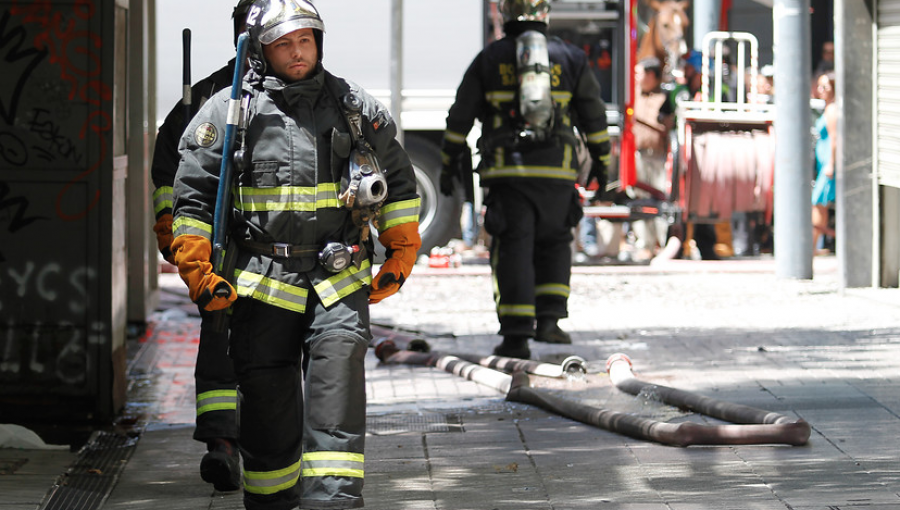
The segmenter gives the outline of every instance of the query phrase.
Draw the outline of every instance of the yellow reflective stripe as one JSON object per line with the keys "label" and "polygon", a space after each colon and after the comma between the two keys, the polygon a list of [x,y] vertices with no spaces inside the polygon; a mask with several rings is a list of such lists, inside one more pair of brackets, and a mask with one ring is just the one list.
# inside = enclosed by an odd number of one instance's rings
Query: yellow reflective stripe
{"label": "yellow reflective stripe", "polygon": [[408,200],[395,202],[385,205],[381,208],[378,222],[379,226],[382,231],[403,223],[418,222],[419,209],[421,202],[420,198],[417,198]]}
{"label": "yellow reflective stripe", "polygon": [[570,292],[570,288],[568,285],[560,284],[543,284],[535,287],[535,295],[555,295],[565,297],[569,297]]}
{"label": "yellow reflective stripe", "polygon": [[330,306],[350,294],[371,283],[372,276],[371,271],[371,264],[369,260],[364,260],[359,268],[352,265],[343,271],[325,280],[314,286],[315,291],[321,300],[324,306]]}
{"label": "yellow reflective stripe", "polygon": [[563,168],[572,168],[572,161],[573,153],[572,146],[567,144],[564,148],[564,153],[563,160],[562,164]]}
{"label": "yellow reflective stripe", "polygon": [[254,472],[256,471],[244,471],[243,475],[244,479],[244,490],[250,493],[266,495],[276,493],[294,487],[299,479],[300,475],[300,461],[297,461],[288,468],[272,471]]}
{"label": "yellow reflective stripe", "polygon": [[498,305],[498,314],[501,316],[514,316],[531,317],[535,316],[535,306],[531,305]]}
{"label": "yellow reflective stripe", "polygon": [[190,217],[178,216],[173,220],[173,229],[174,237],[177,237],[181,235],[196,235],[204,237],[208,239],[212,239],[212,225]]}
{"label": "yellow reflective stripe", "polygon": [[611,157],[610,154],[606,154],[602,156],[599,159],[604,165],[608,167],[610,162]]}
{"label": "yellow reflective stripe", "polygon": [[485,91],[485,98],[487,102],[492,103],[495,107],[500,108],[500,103],[513,101],[515,97],[515,91]]}
{"label": "yellow reflective stripe", "polygon": [[268,277],[237,269],[235,273],[235,285],[238,295],[242,297],[250,297],[274,306],[301,313],[305,312],[308,294],[308,290],[303,288],[283,283]]}
{"label": "yellow reflective stripe", "polygon": [[554,102],[555,102],[564,108],[570,102],[572,97],[572,93],[568,91],[551,91],[551,95]]}
{"label": "yellow reflective stripe", "polygon": [[592,133],[587,135],[587,142],[597,144],[611,141],[608,131],[609,130],[604,130]]}
{"label": "yellow reflective stripe", "polygon": [[558,179],[570,181],[574,181],[577,176],[577,172],[570,168],[543,166],[529,166],[517,165],[515,166],[505,166],[490,168],[483,172],[481,176],[482,180],[494,178],[515,177],[541,178]]}
{"label": "yellow reflective stripe", "polygon": [[163,186],[154,190],[153,196],[154,210],[156,215],[159,215],[162,211],[167,209],[172,210],[173,192],[173,188],[170,186]]}
{"label": "yellow reflective stripe", "polygon": [[307,452],[302,455],[303,461],[323,461],[332,460],[341,461],[364,462],[364,454],[351,452],[333,451],[315,451],[313,452]]}
{"label": "yellow reflective stripe", "polygon": [[237,410],[237,390],[213,390],[197,394],[196,411],[198,416],[206,412],[221,410]]}
{"label": "yellow reflective stripe", "polygon": [[446,141],[457,144],[462,144],[466,142],[466,136],[460,133],[449,130],[445,130],[444,138]]}
{"label": "yellow reflective stripe", "polygon": [[238,187],[235,192],[235,206],[238,210],[250,212],[269,211],[281,211],[310,212],[320,208],[338,208],[342,206],[338,199],[339,183],[324,183],[314,187],[288,186],[269,188]]}
{"label": "yellow reflective stripe", "polygon": [[364,472],[363,466],[364,462],[364,455],[359,453],[327,451],[305,452],[302,457],[303,461],[302,477],[310,477],[333,476],[355,478],[364,478]]}

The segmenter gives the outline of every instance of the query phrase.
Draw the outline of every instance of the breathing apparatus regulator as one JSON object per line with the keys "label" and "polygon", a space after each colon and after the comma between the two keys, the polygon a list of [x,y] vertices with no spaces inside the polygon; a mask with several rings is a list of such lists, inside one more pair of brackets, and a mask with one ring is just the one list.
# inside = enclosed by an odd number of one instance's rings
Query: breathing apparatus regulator
{"label": "breathing apparatus regulator", "polygon": [[362,102],[358,96],[352,93],[346,93],[340,100],[343,112],[349,126],[352,145],[348,158],[348,174],[345,180],[346,184],[338,198],[346,208],[351,210],[353,222],[361,229],[359,244],[352,245],[339,242],[328,242],[319,255],[319,262],[326,270],[336,273],[346,269],[351,264],[359,267],[361,261],[366,255],[365,243],[369,238],[370,228],[369,223],[375,216],[387,196],[388,183],[373,150],[363,137],[362,130]]}
{"label": "breathing apparatus regulator", "polygon": [[366,242],[369,237],[370,228],[369,223],[375,216],[387,195],[388,183],[373,150],[363,137],[361,116],[362,102],[354,93],[348,93],[341,98],[344,114],[350,127],[350,133],[353,144],[349,156],[348,183],[339,196],[339,200],[351,211],[354,223],[361,228],[360,242]]}
{"label": "breathing apparatus regulator", "polygon": [[349,184],[339,197],[347,208],[356,210],[377,207],[387,197],[387,181],[371,148],[362,136],[361,121],[361,113],[362,101],[354,94],[350,93],[341,98],[349,124],[354,145],[349,155]]}
{"label": "breathing apparatus regulator", "polygon": [[517,135],[524,141],[543,141],[548,138],[552,128],[554,113],[554,106],[551,93],[551,78],[547,38],[543,33],[533,30],[528,30],[516,37],[516,60],[519,88],[518,92],[519,100],[519,112],[525,122]]}
{"label": "breathing apparatus regulator", "polygon": [[362,248],[358,245],[349,245],[339,242],[328,242],[319,254],[319,262],[323,268],[330,272],[335,273],[341,272],[352,264],[358,265],[355,255],[362,253]]}

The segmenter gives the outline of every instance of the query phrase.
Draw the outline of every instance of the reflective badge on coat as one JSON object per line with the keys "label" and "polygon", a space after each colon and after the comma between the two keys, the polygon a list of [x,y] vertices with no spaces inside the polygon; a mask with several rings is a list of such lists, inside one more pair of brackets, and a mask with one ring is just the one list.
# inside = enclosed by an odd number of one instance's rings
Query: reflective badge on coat
{"label": "reflective badge on coat", "polygon": [[374,130],[377,132],[385,127],[389,124],[389,118],[384,111],[378,111],[375,116],[371,123]]}
{"label": "reflective badge on coat", "polygon": [[198,146],[205,148],[212,146],[216,142],[218,135],[216,127],[211,123],[206,122],[197,127],[194,134],[195,140]]}

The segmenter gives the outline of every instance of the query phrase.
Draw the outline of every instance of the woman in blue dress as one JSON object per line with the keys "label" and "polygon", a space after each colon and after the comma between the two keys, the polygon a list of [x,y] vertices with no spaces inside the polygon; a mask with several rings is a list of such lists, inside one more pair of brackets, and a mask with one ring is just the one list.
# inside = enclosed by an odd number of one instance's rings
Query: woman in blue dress
{"label": "woman in blue dress", "polygon": [[819,76],[817,83],[817,94],[819,98],[825,101],[826,105],[822,115],[817,119],[814,128],[819,138],[815,146],[815,160],[817,174],[812,194],[813,249],[816,250],[820,236],[824,234],[831,237],[835,235],[834,230],[829,227],[829,206],[835,202],[835,186],[834,163],[836,154],[837,120],[837,108],[834,102],[835,96],[835,76],[832,71]]}

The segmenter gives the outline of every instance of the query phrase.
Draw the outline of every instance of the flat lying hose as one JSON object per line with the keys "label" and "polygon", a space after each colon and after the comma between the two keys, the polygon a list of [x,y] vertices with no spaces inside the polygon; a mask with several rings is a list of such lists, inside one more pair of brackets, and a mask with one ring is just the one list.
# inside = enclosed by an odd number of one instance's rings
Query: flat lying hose
{"label": "flat lying hose", "polygon": [[[506,394],[506,400],[533,405],[574,420],[639,439],[649,440],[673,446],[754,444],[787,444],[797,446],[806,444],[810,434],[810,426],[803,420],[793,421],[778,414],[698,396],[686,392],[644,383],[634,384],[627,381],[635,379],[622,372],[623,367],[630,373],[630,361],[625,355],[615,355],[607,361],[611,373],[616,371],[616,380],[630,388],[650,386],[659,391],[665,403],[691,408],[681,400],[699,400],[709,412],[691,409],[715,417],[730,416],[744,419],[738,423],[757,423],[736,425],[704,425],[688,422],[672,424],[590,406],[558,397],[546,390],[531,387],[529,377],[524,371],[519,371],[510,376],[462,359],[456,356],[408,351],[399,351],[394,347],[382,352],[386,357],[382,361],[389,364],[406,364],[437,367],[454,374],[495,389]],[[665,401],[673,395],[675,400]],[[760,419],[755,422],[749,419]]]}
{"label": "flat lying hose", "polygon": [[585,360],[578,356],[570,356],[566,358],[559,364],[550,363],[491,355],[485,356],[474,354],[455,354],[458,358],[481,366],[498,370],[510,374],[519,371],[523,371],[530,374],[553,378],[560,378],[570,375],[582,376],[586,373]]}
{"label": "flat lying hose", "polygon": [[634,395],[639,395],[645,388],[652,389],[662,402],[733,423],[738,425],[716,425],[708,426],[691,423],[682,423],[677,425],[661,424],[683,430],[670,430],[666,427],[658,433],[665,435],[666,441],[650,438],[668,444],[677,444],[684,447],[693,444],[787,444],[797,446],[805,445],[808,441],[811,431],[809,424],[801,419],[794,419],[784,415],[747,406],[727,402],[664,386],[642,382],[634,377],[631,360],[623,354],[615,354],[607,360],[607,370],[614,385],[621,390]]}
{"label": "flat lying hose", "polygon": [[385,364],[405,364],[437,367],[453,374],[497,390],[504,394],[508,393],[512,378],[507,374],[466,361],[452,355],[446,355],[438,353],[427,353],[395,350],[392,352],[385,350],[386,359],[382,360]]}

